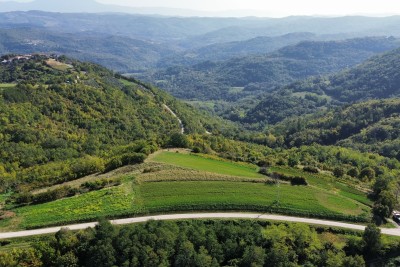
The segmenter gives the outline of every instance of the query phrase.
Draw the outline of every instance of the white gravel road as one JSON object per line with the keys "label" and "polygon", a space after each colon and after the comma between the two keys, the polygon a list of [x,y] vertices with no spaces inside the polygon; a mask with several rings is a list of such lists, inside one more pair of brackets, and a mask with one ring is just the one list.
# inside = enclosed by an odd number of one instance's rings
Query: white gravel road
{"label": "white gravel road", "polygon": [[[195,213],[191,214],[181,214],[159,215],[113,220],[110,223],[117,225],[121,225],[145,222],[151,220],[171,220],[194,219],[253,219],[290,222],[299,222],[303,223],[327,226],[338,227],[356,230],[364,230],[365,226],[361,225],[332,221],[316,219],[304,218],[278,215],[247,213]],[[54,233],[58,231],[62,228],[67,228],[71,230],[78,230],[85,229],[89,227],[93,227],[98,223],[94,222],[90,222],[92,223],[77,224],[63,226],[23,231],[15,232],[10,232],[0,233],[0,239],[23,237]],[[400,236],[400,228],[394,228],[392,229],[386,228],[381,229],[382,234],[397,236]]]}

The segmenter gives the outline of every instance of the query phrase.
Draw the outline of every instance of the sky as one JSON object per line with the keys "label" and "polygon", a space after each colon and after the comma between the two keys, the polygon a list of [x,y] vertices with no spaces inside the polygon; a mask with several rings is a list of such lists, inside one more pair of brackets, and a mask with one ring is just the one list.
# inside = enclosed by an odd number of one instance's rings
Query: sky
{"label": "sky", "polygon": [[98,2],[125,5],[147,7],[168,7],[218,12],[230,10],[247,10],[256,13],[268,14],[277,16],[300,15],[350,15],[357,14],[380,15],[400,14],[400,0],[144,0],[98,0]]}
{"label": "sky", "polygon": [[[235,13],[242,15],[266,16],[275,17],[281,17],[293,15],[323,15],[327,16],[350,15],[372,15],[377,16],[400,15],[400,0],[96,0],[97,2],[116,5],[139,7],[162,7],[175,8],[205,11],[219,13],[226,11],[239,10]],[[13,0],[20,2],[29,2],[33,0]]]}

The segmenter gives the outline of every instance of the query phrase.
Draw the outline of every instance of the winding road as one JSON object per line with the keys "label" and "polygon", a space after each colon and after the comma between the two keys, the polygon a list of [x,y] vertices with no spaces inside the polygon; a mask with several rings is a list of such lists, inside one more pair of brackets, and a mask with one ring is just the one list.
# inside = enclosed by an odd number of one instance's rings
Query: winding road
{"label": "winding road", "polygon": [[175,112],[170,109],[167,105],[163,104],[163,106],[170,114],[177,119],[181,129],[181,134],[184,134],[185,133],[185,129],[182,121],[176,114]]}
{"label": "winding road", "polygon": [[[138,223],[142,223],[151,220],[173,220],[196,219],[249,219],[268,220],[275,221],[296,222],[319,225],[337,227],[355,230],[364,230],[366,226],[333,221],[286,216],[280,215],[263,214],[255,213],[194,213],[190,214],[181,214],[159,215],[112,220],[111,223],[115,225],[122,225]],[[15,232],[10,232],[0,233],[0,239],[23,237],[46,234],[49,234],[57,232],[63,228],[67,228],[71,230],[78,230],[85,229],[89,227],[94,227],[98,222],[92,222],[90,223],[76,224],[63,226]],[[392,229],[386,228],[381,229],[382,234],[396,236],[400,236],[400,228],[394,228]]]}

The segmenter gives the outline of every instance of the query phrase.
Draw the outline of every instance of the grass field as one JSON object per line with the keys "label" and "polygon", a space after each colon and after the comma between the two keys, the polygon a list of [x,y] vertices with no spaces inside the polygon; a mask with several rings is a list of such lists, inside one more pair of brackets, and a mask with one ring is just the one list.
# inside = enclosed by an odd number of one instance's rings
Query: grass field
{"label": "grass field", "polygon": [[116,217],[124,215],[135,215],[155,212],[205,210],[241,210],[273,212],[278,209],[295,212],[299,214],[327,214],[358,215],[369,211],[368,207],[339,195],[328,193],[314,187],[294,186],[282,184],[278,187],[274,185],[266,185],[262,183],[254,183],[223,181],[181,181],[177,182],[159,182],[136,184],[129,182],[117,187],[105,189],[47,203],[22,207],[14,210],[17,217],[1,223],[0,227],[7,230],[31,228],[52,225],[94,220],[100,217]]}
{"label": "grass field", "polygon": [[145,183],[140,186],[140,195],[146,208],[152,210],[162,209],[166,207],[185,206],[189,209],[204,206],[215,206],[217,209],[221,205],[236,207],[235,209],[242,207],[244,211],[247,206],[253,206],[264,207],[266,211],[278,201],[280,208],[311,213],[340,213],[348,215],[359,215],[364,211],[368,211],[367,207],[359,203],[350,200],[344,197],[333,194],[328,194],[315,188],[309,187],[295,187],[283,184],[279,186],[254,183],[232,182],[222,182],[202,181],[192,182],[171,182]]}
{"label": "grass field", "polygon": [[363,204],[368,206],[372,206],[373,202],[369,199],[368,200],[367,194],[363,192],[349,186],[338,181],[336,181],[334,177],[322,174],[313,174],[302,171],[298,169],[287,167],[275,166],[270,169],[273,172],[283,173],[284,174],[294,176],[300,176],[306,178],[310,186],[314,186],[325,190],[329,192],[335,192],[340,195],[357,201]]}
{"label": "grass field", "polygon": [[266,178],[257,172],[257,166],[248,166],[237,164],[232,162],[222,161],[202,157],[197,155],[177,153],[167,152],[164,151],[156,155],[152,158],[152,161],[166,163],[201,171],[211,172],[226,175],[230,175],[234,176],[254,178]]}
{"label": "grass field", "polygon": [[113,216],[127,213],[132,214],[139,211],[140,205],[135,205],[135,195],[130,182],[123,185],[112,188],[105,189],[84,194],[43,204],[28,206],[16,209],[15,211],[18,217],[23,218],[18,228],[27,228],[45,225],[50,225],[89,220],[93,220],[102,216]]}
{"label": "grass field", "polygon": [[[366,194],[337,181],[333,177],[322,174],[310,174],[294,168],[286,167],[274,167],[270,170],[289,175],[303,176],[308,180],[309,186],[293,186],[282,183],[278,186],[265,184],[269,177],[258,174],[256,166],[231,162],[220,159],[186,153],[175,153],[162,151],[152,155],[145,163],[126,167],[113,171],[110,175],[124,175],[130,179],[123,179],[123,185],[91,192],[47,203],[16,208],[11,211],[16,212],[16,217],[0,221],[0,231],[4,231],[94,220],[100,217],[117,217],[153,213],[208,210],[208,211],[233,210],[286,213],[291,215],[312,216],[342,220],[355,220],[354,216],[369,214],[371,201],[367,199]],[[86,179],[95,179],[98,177],[94,176]]]}

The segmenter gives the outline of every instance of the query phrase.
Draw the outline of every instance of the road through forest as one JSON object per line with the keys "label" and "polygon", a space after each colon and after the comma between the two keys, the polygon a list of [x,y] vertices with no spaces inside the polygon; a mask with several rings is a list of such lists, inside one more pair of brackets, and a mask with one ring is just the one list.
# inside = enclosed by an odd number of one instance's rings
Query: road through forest
{"label": "road through forest", "polygon": [[[175,220],[198,219],[247,219],[268,220],[275,221],[294,222],[310,224],[343,228],[355,230],[364,230],[366,226],[341,222],[316,219],[295,217],[280,215],[253,213],[191,213],[189,214],[181,214],[159,215],[140,217],[136,217],[123,219],[111,220],[111,223],[115,225],[123,225],[137,223],[142,223],[151,220]],[[85,229],[89,227],[94,227],[98,222],[90,222],[92,223],[75,224],[62,226],[15,232],[10,232],[0,233],[0,239],[32,236],[36,235],[49,234],[57,232],[62,228],[67,228],[71,230],[78,230]],[[382,228],[381,230],[382,234],[396,236],[400,236],[400,228]]]}

